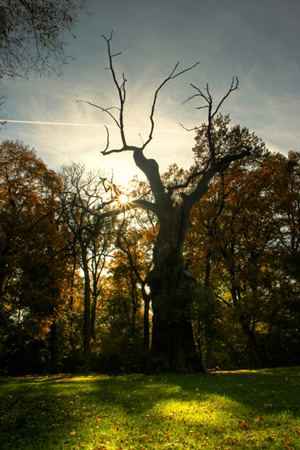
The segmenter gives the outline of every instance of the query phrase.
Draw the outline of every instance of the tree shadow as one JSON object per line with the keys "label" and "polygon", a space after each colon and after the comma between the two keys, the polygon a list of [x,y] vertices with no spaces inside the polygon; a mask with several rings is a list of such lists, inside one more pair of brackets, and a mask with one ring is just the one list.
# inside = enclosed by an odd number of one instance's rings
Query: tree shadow
{"label": "tree shadow", "polygon": [[[134,424],[149,433],[155,429],[175,429],[182,434],[195,427],[201,435],[201,431],[218,432],[218,424],[208,420],[215,408],[229,422],[232,411],[234,421],[243,415],[268,418],[288,412],[290,417],[300,419],[299,393],[300,389],[300,368],[288,368],[256,371],[211,372],[205,375],[177,375],[173,374],[152,376],[144,375],[73,377],[69,376],[52,377],[40,379],[27,379],[15,399],[9,399],[9,391],[1,397],[0,415],[14,401],[20,398],[1,418],[0,431],[3,437],[0,441],[2,449],[19,448],[31,448],[33,442],[45,442],[45,434],[51,446],[43,448],[61,448],[61,445],[71,445],[72,440],[79,435],[83,423],[90,423],[91,433],[105,436],[112,427],[118,428],[118,423],[122,423],[123,430],[129,441]],[[180,411],[172,412],[172,404],[180,402]],[[6,385],[13,388],[13,380]],[[28,390],[33,383],[33,389]]]}

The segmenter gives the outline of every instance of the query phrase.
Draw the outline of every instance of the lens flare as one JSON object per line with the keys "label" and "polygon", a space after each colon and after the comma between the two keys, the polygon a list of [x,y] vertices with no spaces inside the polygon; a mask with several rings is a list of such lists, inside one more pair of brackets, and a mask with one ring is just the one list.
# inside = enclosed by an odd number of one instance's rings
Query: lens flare
{"label": "lens flare", "polygon": [[124,194],[120,194],[119,198],[119,202],[122,204],[124,204],[128,202],[128,199],[126,195]]}

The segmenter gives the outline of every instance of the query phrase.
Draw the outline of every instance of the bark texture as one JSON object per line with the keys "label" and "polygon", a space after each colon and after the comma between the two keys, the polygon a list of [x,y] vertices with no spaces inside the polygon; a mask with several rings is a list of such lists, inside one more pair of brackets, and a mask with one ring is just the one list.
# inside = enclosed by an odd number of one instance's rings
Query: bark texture
{"label": "bark texture", "polygon": [[180,206],[176,206],[164,211],[160,219],[160,230],[154,248],[153,256],[154,266],[147,279],[151,292],[153,315],[153,323],[152,342],[148,370],[155,371],[199,372],[204,370],[195,345],[191,320],[191,285],[194,279],[185,268],[183,256],[183,246],[188,224],[188,217]]}

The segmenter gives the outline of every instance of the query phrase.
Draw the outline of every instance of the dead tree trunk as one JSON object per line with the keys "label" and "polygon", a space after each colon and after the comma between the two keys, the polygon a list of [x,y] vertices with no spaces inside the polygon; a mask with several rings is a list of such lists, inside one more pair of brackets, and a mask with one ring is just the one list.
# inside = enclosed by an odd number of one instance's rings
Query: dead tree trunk
{"label": "dead tree trunk", "polygon": [[149,365],[149,370],[156,370],[186,372],[203,371],[202,363],[195,346],[191,321],[191,304],[192,300],[190,290],[191,278],[185,268],[183,256],[183,248],[185,236],[188,228],[188,215],[184,213],[184,209],[178,205],[174,206],[169,208],[160,218],[160,228],[154,248],[153,255],[154,267],[148,276],[147,281],[150,287],[153,313],[153,322],[152,341]]}
{"label": "dead tree trunk", "polygon": [[[195,169],[183,184],[178,183],[174,186],[165,186],[162,181],[157,162],[153,159],[147,159],[144,154],[144,150],[152,140],[154,131],[154,114],[158,96],[165,84],[192,69],[196,65],[177,73],[179,62],[175,66],[169,76],[163,81],[154,93],[150,116],[150,128],[149,135],[144,144],[139,147],[127,144],[124,120],[124,113],[126,97],[126,79],[124,74],[119,82],[112,60],[121,53],[113,54],[111,50],[112,34],[109,39],[105,38],[107,45],[109,61],[109,69],[112,75],[112,79],[118,94],[119,106],[114,108],[106,108],[87,102],[103,111],[112,119],[119,130],[122,144],[120,148],[114,149],[109,149],[109,131],[107,127],[107,144],[103,154],[117,153],[127,151],[133,152],[135,164],[144,173],[148,180],[155,201],[140,199],[129,202],[128,208],[137,207],[152,211],[157,216],[160,229],[154,246],[153,257],[153,268],[148,277],[148,283],[150,287],[153,312],[153,323],[152,342],[149,365],[149,369],[165,371],[173,370],[182,372],[203,370],[202,364],[197,352],[193,337],[191,318],[191,297],[189,293],[189,282],[184,269],[183,250],[184,242],[188,226],[188,220],[191,209],[207,192],[209,183],[217,172],[226,170],[232,161],[240,159],[249,154],[250,149],[243,146],[238,146],[226,154],[222,149],[215,148],[212,132],[213,121],[222,104],[230,94],[238,88],[238,79],[234,77],[227,93],[213,110],[213,100],[208,87],[203,91],[192,85],[196,92],[189,100],[198,97],[204,102],[208,112],[207,139],[208,143],[208,151],[204,158],[202,167]],[[177,202],[172,195],[176,192],[181,192],[181,201]],[[118,111],[116,116],[113,111]],[[127,210],[124,205],[123,211]]]}

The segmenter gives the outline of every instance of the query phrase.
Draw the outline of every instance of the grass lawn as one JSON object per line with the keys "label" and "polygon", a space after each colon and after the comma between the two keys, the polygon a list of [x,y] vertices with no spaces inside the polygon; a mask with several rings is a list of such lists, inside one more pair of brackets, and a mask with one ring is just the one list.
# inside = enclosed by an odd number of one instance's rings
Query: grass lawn
{"label": "grass lawn", "polygon": [[149,376],[143,375],[109,376],[94,375],[86,376],[65,376],[2,378],[0,384],[0,450],[14,449],[39,450],[79,449],[94,450],[189,449],[266,449],[295,450],[300,449],[300,368],[285,368],[254,371],[215,372],[204,375],[173,375]]}

